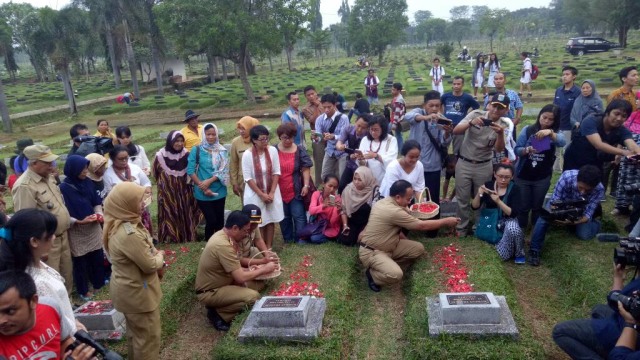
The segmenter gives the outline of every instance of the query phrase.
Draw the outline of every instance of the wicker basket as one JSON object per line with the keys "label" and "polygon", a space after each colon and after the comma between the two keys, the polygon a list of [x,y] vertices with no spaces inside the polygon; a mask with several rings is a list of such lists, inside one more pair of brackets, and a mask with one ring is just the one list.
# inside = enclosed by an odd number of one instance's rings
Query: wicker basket
{"label": "wicker basket", "polygon": [[[255,280],[267,280],[275,278],[281,275],[282,273],[282,269],[279,262],[277,264],[277,268],[272,272],[271,273],[263,274],[255,278]],[[248,268],[251,269],[251,261],[252,261],[260,254],[262,254],[268,251],[270,252],[272,251],[268,250],[266,251],[262,251],[258,253],[251,257],[248,264]],[[258,268],[262,266],[263,265],[255,265],[253,266]],[[277,254],[273,253],[276,257],[277,257]]]}
{"label": "wicker basket", "polygon": [[[439,212],[439,205],[432,201],[429,189],[425,188],[427,196],[422,202],[422,192],[420,195],[416,204],[412,205],[410,209],[411,215],[421,220],[425,220],[430,219],[436,216]],[[418,206],[423,203],[430,204],[436,207],[430,212],[422,212],[417,210]]]}

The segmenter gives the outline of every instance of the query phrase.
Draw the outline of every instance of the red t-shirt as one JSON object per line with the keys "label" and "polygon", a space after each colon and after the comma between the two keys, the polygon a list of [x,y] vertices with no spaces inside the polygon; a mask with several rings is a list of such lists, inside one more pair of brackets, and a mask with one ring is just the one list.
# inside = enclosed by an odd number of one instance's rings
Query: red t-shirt
{"label": "red t-shirt", "polygon": [[295,165],[295,157],[296,153],[285,153],[279,150],[278,155],[279,155],[281,174],[279,180],[279,185],[282,198],[283,202],[288,203],[292,201],[295,196],[293,180],[293,173]]}
{"label": "red t-shirt", "polygon": [[7,184],[10,190],[12,190],[14,185],[18,178],[18,176],[14,173],[9,176]]}
{"label": "red t-shirt", "polygon": [[36,322],[33,328],[23,334],[12,336],[0,336],[0,355],[10,360],[35,359],[61,359],[61,340],[70,336],[69,330],[61,326],[61,322],[60,313],[56,306],[41,298],[36,309]]}

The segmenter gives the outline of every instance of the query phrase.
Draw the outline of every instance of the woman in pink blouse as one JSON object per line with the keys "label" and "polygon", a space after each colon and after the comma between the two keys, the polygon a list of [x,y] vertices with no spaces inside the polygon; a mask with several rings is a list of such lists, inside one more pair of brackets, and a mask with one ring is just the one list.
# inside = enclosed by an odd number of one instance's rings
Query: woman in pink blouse
{"label": "woman in pink blouse", "polygon": [[332,175],[327,175],[324,179],[323,188],[313,193],[309,209],[309,213],[316,216],[319,219],[323,219],[327,221],[326,227],[321,235],[311,235],[310,240],[313,243],[320,244],[330,240],[334,240],[340,232],[342,224],[344,227],[344,231],[348,232],[347,217],[342,210],[342,201],[340,196],[336,194],[339,184],[338,176]]}

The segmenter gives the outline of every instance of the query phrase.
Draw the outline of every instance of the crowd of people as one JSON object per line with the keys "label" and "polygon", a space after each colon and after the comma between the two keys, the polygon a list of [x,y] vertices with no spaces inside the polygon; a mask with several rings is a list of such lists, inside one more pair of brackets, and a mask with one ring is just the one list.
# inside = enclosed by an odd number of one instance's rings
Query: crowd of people
{"label": "crowd of people", "polygon": [[[640,95],[632,92],[639,78],[633,66],[620,70],[621,89],[613,91],[605,108],[592,80],[584,80],[580,89],[576,84],[578,70],[568,65],[562,69],[562,86],[557,89],[554,103],[543,106],[533,124],[518,129],[524,106],[517,92],[505,88],[506,78],[494,53],[488,56],[490,93],[484,87],[484,59],[477,59],[473,80],[474,96],[463,92],[464,77],[452,77],[452,91],[443,94],[444,70],[435,58],[432,74],[434,89],[424,94],[422,106],[407,111],[401,83],[393,84],[388,116],[370,113],[368,103],[376,104],[378,79],[370,69],[364,83],[368,101],[359,95],[360,106],[347,114],[342,99],[332,93],[319,96],[313,86],[304,87],[305,107],[296,92],[287,93],[288,106],[274,132],[249,115],[236,122],[237,135],[228,146],[221,144],[219,128],[213,123],[200,124],[198,113],[186,111],[182,129],[169,132],[165,144],[150,162],[142,145],[134,143],[131,128],[122,125],[112,132],[107,121],[98,120],[96,138],[108,139],[108,151],[98,146],[97,151],[85,154],[89,128],[78,123],[69,130],[73,145],[64,164],[63,176],[57,175],[57,156],[47,147],[26,139],[18,141],[18,155],[11,162],[15,177],[10,182],[15,213],[10,219],[0,216],[0,300],[9,297],[62,322],[66,336],[84,327],[74,319],[69,298],[73,287],[82,300],[90,300],[93,292],[108,284],[115,308],[125,314],[130,357],[156,358],[160,348],[160,284],[164,267],[164,251],[156,249],[155,244],[207,240],[197,271],[195,289],[197,298],[207,309],[207,316],[215,328],[226,332],[236,314],[258,299],[264,277],[279,268],[278,257],[273,250],[277,223],[285,244],[320,244],[330,241],[357,247],[368,287],[373,291],[401,281],[407,268],[424,253],[424,245],[407,237],[420,232],[431,238],[447,227],[457,236],[473,235],[494,245],[500,259],[540,266],[546,231],[552,223],[574,227],[577,238],[590,240],[599,230],[608,176],[621,163],[618,180],[611,182],[618,212],[628,212],[635,195],[624,190],[626,185],[638,183],[637,102]],[[407,207],[426,198],[438,204],[456,201],[456,216],[419,220]],[[556,205],[582,199],[581,213],[575,218],[553,218]],[[31,285],[4,280],[8,271],[29,273],[38,294]],[[151,177],[157,182],[157,232],[152,225],[150,207],[153,199]],[[226,197],[239,196],[243,209],[225,214]],[[544,204],[554,171],[563,170],[548,204]],[[531,244],[527,255],[525,232],[532,227]],[[205,221],[204,239],[198,238],[197,225]],[[483,108],[476,98],[479,88],[484,95]],[[449,179],[455,178],[455,189],[448,195]]]}

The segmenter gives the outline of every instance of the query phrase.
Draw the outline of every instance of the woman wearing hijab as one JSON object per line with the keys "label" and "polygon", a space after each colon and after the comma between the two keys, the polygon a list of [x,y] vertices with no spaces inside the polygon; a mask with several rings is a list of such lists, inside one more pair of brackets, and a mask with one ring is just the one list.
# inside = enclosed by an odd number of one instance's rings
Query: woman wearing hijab
{"label": "woman wearing hijab", "polygon": [[162,295],[160,284],[164,263],[164,251],[155,249],[151,235],[142,224],[141,214],[150,203],[152,198],[145,188],[131,182],[125,182],[115,187],[105,201],[103,240],[104,248],[110,256],[113,272],[110,284],[110,295],[115,309],[123,313],[126,321],[129,359],[159,359],[161,327],[159,306]]}
{"label": "woman wearing hijab", "polygon": [[[590,115],[596,113],[602,113],[604,109],[602,100],[596,90],[596,87],[594,81],[586,79],[581,86],[581,95],[576,98],[571,112],[570,119],[572,129],[580,126],[580,123]],[[565,133],[565,137],[568,146],[571,140],[571,132]]]}
{"label": "woman wearing hijab", "polygon": [[352,246],[356,245],[359,234],[363,231],[368,221],[371,210],[372,202],[375,193],[378,187],[377,181],[371,170],[367,167],[361,166],[355,170],[354,174],[353,181],[346,186],[342,193],[342,204],[343,210],[348,218],[348,225],[338,237],[337,242],[346,245]]}
{"label": "woman wearing hijab", "polygon": [[202,218],[202,214],[194,197],[192,187],[188,184],[187,169],[189,152],[184,147],[185,139],[181,132],[175,130],[170,132],[166,140],[166,145],[157,152],[152,169],[157,185],[158,207],[158,239],[162,242],[173,242],[182,243],[196,240],[196,228]]}
{"label": "woman wearing hijab", "polygon": [[108,161],[105,157],[99,154],[95,153],[91,153],[84,157],[89,161],[88,172],[87,177],[93,182],[95,190],[103,202],[106,195],[106,193],[103,179],[107,166]]}
{"label": "woman wearing hijab", "polygon": [[244,204],[256,204],[261,210],[262,222],[259,226],[263,238],[268,249],[271,249],[274,237],[275,225],[284,219],[283,201],[278,184],[281,173],[279,158],[277,149],[269,144],[269,130],[261,124],[251,128],[250,135],[253,146],[243,154],[242,162],[243,178],[247,185],[244,195]]}
{"label": "woman wearing hijab", "polygon": [[92,294],[89,290],[88,284],[90,280],[94,290],[100,289],[105,282],[103,262],[104,256],[102,248],[102,229],[100,225],[103,221],[102,208],[102,199],[98,196],[92,181],[87,178],[89,161],[80,155],[72,155],[67,158],[64,168],[65,179],[60,185],[60,190],[64,198],[65,204],[71,217],[71,226],[68,231],[69,241],[73,264],[73,277],[79,296],[85,301],[91,300]]}
{"label": "woman wearing hijab", "polygon": [[231,141],[230,162],[230,182],[232,186],[234,194],[240,197],[241,202],[243,202],[245,184],[242,172],[241,160],[244,152],[253,146],[250,137],[250,131],[254,126],[259,125],[259,120],[249,116],[243,116],[237,123],[237,130],[239,135]]}
{"label": "woman wearing hijab", "polygon": [[224,211],[229,173],[229,155],[227,150],[220,144],[216,125],[207,122],[203,128],[200,145],[192,147],[188,160],[187,173],[194,185],[194,195],[198,205],[206,220],[205,237],[206,242],[216,232],[222,229],[224,225]]}

